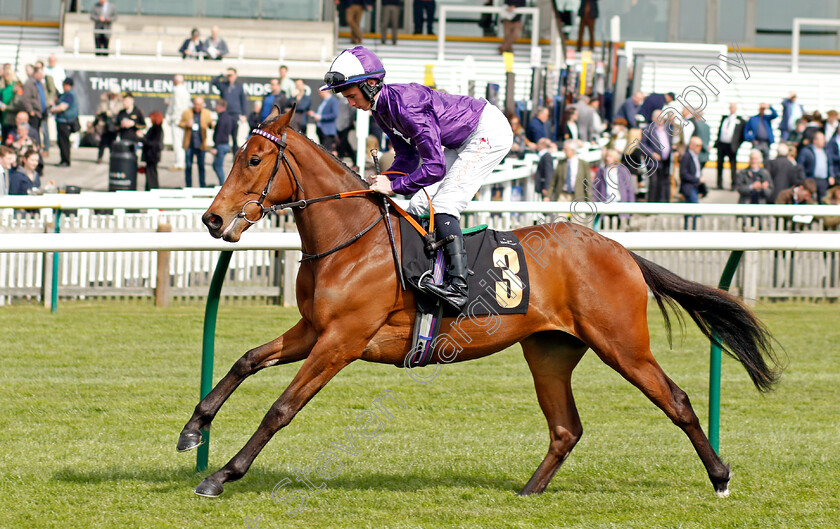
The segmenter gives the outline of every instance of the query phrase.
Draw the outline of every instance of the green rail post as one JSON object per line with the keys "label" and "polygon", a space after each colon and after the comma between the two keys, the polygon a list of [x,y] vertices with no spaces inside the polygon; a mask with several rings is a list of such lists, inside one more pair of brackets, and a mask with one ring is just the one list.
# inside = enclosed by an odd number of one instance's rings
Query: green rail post
{"label": "green rail post", "polygon": [[[720,401],[721,393],[721,372],[722,354],[718,334],[713,334],[713,340],[710,353],[709,412],[709,431],[708,435],[710,443],[715,451],[719,452]],[[728,291],[735,273],[738,267],[744,252],[740,250],[731,253],[723,272],[718,287],[723,290]]]}
{"label": "green rail post", "polygon": [[[209,290],[204,319],[200,391],[200,398],[204,399],[211,390],[213,379],[214,345],[216,323],[220,294],[233,252],[231,250],[221,251]],[[202,472],[208,467],[210,435],[209,428],[201,429],[202,443],[197,449],[196,472]]]}
{"label": "green rail post", "polygon": [[[58,291],[59,257],[59,252],[53,252],[53,268],[51,281],[52,285],[51,294],[51,313],[54,314],[57,312],[58,295]],[[54,218],[54,233],[60,233],[60,220],[61,210],[56,208]]]}

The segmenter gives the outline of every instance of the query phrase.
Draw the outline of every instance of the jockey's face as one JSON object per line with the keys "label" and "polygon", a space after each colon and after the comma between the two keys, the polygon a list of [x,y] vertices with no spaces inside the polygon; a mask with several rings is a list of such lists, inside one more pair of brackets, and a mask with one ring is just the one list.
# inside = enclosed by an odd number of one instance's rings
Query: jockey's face
{"label": "jockey's face", "polygon": [[358,86],[353,85],[341,93],[347,99],[349,104],[351,107],[366,111],[371,109],[371,104],[364,96]]}

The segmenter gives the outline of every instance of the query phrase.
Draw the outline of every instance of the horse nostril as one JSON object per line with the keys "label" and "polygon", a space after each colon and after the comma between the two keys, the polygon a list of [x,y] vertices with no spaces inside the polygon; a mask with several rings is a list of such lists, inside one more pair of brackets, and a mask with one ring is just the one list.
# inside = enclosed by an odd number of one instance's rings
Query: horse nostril
{"label": "horse nostril", "polygon": [[221,229],[223,223],[222,218],[218,215],[209,213],[204,216],[203,221],[206,226],[212,230],[217,230]]}

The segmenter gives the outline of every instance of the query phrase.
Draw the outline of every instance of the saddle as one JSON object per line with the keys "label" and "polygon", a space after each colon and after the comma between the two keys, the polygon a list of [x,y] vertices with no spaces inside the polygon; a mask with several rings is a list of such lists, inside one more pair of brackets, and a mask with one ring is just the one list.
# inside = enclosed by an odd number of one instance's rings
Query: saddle
{"label": "saddle", "polygon": [[[471,272],[468,278],[469,299],[463,310],[459,313],[419,288],[420,278],[431,273],[435,283],[439,284],[443,281],[445,266],[443,251],[446,241],[437,241],[432,244],[419,235],[406,219],[400,218],[402,275],[414,291],[417,305],[417,313],[413,335],[412,353],[406,357],[405,368],[425,365],[429,362],[441,320],[445,317],[467,317],[527,313],[529,298],[529,280],[524,251],[517,236],[511,232],[493,230],[484,225],[463,230],[464,242],[467,252],[468,267]],[[412,216],[424,229],[428,229],[429,218]]]}

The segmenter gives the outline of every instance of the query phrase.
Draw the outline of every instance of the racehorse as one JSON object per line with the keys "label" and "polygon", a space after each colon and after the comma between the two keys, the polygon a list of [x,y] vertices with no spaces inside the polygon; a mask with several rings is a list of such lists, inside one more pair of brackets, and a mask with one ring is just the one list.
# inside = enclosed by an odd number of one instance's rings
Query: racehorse
{"label": "racehorse", "polygon": [[[214,498],[223,492],[223,483],[242,478],[264,446],[344,367],[357,360],[402,366],[411,348],[411,333],[416,311],[414,293],[401,288],[392,256],[381,195],[369,192],[367,183],[324,149],[288,127],[295,108],[281,114],[277,106],[237,152],[230,174],[202,220],[214,237],[236,243],[245,229],[271,211],[292,209],[304,253],[297,280],[296,293],[301,319],[280,337],[245,353],[196,408],[180,435],[177,448],[182,451],[197,447],[201,441],[200,429],[208,427],[227,398],[249,376],[266,367],[304,360],[298,372],[265,416],[256,432],[228,463],[202,481],[194,492]],[[571,373],[588,349],[633,384],[685,432],[699,456],[718,495],[727,496],[730,471],[711,446],[686,395],[662,370],[651,353],[647,320],[648,288],[670,328],[667,308],[682,307],[708,338],[714,340],[743,365],[759,391],[770,391],[780,374],[769,331],[744,304],[727,292],[685,280],[582,225],[560,222],[515,230],[520,240],[537,236],[545,244],[539,254],[525,252],[530,278],[530,304],[526,314],[501,315],[496,332],[486,333],[486,322],[469,317],[458,322],[459,332],[467,336],[456,358],[436,349],[431,362],[472,361],[520,343],[534,380],[537,398],[549,426],[549,452],[519,494],[542,493],[583,432],[571,389]],[[442,322],[440,332],[449,332],[455,320],[449,317]],[[394,230],[395,239],[414,235]]]}

